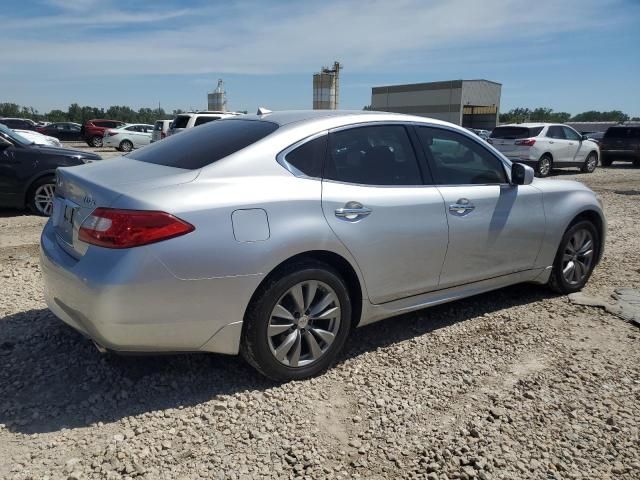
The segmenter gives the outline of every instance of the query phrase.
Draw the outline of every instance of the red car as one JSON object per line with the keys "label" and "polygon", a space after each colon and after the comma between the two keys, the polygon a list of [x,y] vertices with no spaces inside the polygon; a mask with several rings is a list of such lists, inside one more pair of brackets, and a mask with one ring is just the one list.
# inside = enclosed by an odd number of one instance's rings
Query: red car
{"label": "red car", "polygon": [[127,124],[120,121],[104,119],[94,119],[86,121],[81,130],[83,138],[89,146],[96,147],[102,147],[102,141],[105,130],[113,128],[118,128]]}

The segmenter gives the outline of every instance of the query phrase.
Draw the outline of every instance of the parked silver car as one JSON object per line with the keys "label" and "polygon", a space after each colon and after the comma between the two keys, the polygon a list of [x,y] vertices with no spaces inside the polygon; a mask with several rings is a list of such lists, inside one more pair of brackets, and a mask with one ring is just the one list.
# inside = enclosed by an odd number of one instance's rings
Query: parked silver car
{"label": "parked silver car", "polygon": [[64,321],[95,341],[101,349],[120,351],[202,351],[235,354],[240,353],[262,373],[278,381],[316,375],[335,361],[352,327],[521,282],[544,283],[565,294],[582,289],[602,254],[607,223],[596,195],[578,182],[534,179],[532,168],[511,162],[476,135],[451,124],[425,118],[378,112],[298,111],[244,116],[198,127],[109,161],[58,170],[54,212],[41,237],[41,255],[48,307]]}

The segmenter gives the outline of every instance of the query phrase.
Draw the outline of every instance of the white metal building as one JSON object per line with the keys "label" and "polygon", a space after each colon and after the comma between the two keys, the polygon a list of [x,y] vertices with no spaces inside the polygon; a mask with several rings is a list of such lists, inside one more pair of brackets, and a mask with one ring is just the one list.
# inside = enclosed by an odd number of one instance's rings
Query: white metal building
{"label": "white metal building", "polygon": [[500,105],[501,89],[501,83],[485,80],[452,80],[447,81],[401,85],[384,86],[372,88],[372,94],[371,105],[373,110],[411,114],[439,119],[470,128],[485,129],[491,130],[497,125]]}

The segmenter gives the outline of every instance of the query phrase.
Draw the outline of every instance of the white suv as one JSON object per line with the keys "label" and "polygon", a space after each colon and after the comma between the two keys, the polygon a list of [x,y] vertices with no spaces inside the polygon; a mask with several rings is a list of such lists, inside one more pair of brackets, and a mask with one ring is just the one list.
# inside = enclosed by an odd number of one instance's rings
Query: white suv
{"label": "white suv", "polygon": [[195,127],[212,121],[236,116],[241,114],[234,112],[208,111],[199,111],[197,112],[190,112],[177,115],[167,133],[167,136],[177,133],[183,130]]}
{"label": "white suv", "polygon": [[493,146],[512,161],[527,164],[534,168],[537,176],[542,177],[548,176],[553,168],[578,167],[585,173],[592,173],[597,166],[600,155],[598,144],[570,127],[560,124],[538,123],[524,123],[499,126],[493,130],[488,140]]}

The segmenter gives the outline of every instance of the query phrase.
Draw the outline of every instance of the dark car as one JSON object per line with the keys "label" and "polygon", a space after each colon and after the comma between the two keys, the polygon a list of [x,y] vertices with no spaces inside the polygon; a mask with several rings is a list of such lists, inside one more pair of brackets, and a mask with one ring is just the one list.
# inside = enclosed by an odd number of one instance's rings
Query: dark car
{"label": "dark car", "polygon": [[55,188],[55,172],[57,167],[67,167],[80,165],[92,161],[101,159],[101,157],[93,153],[61,148],[36,145],[15,133],[7,127],[0,125],[0,207],[21,208],[28,207],[36,213],[47,216],[51,214],[52,208],[53,195]]}
{"label": "dark car", "polygon": [[69,122],[61,122],[59,123],[52,123],[46,126],[37,127],[37,131],[45,135],[51,136],[63,141],[83,141],[82,131],[82,127],[80,124]]}
{"label": "dark car", "polygon": [[587,136],[587,138],[594,141],[600,145],[604,136],[605,132],[582,132],[582,134]]}
{"label": "dark car", "polygon": [[6,125],[7,127],[11,129],[25,130],[29,130],[36,131],[36,123],[29,119],[15,118],[0,118],[0,124]]}
{"label": "dark car", "polygon": [[621,125],[608,128],[600,144],[601,156],[601,162],[603,166],[609,166],[615,161],[632,161],[634,166],[640,167],[640,125]]}
{"label": "dark car", "polygon": [[103,139],[104,133],[106,130],[119,128],[126,125],[126,123],[116,120],[100,119],[87,120],[82,127],[82,136],[89,146],[96,147],[101,147]]}

